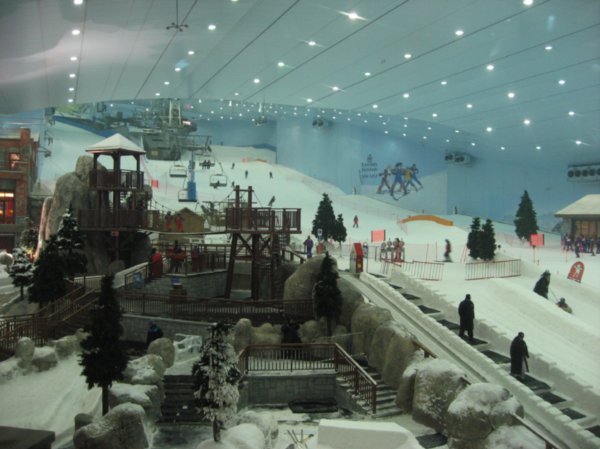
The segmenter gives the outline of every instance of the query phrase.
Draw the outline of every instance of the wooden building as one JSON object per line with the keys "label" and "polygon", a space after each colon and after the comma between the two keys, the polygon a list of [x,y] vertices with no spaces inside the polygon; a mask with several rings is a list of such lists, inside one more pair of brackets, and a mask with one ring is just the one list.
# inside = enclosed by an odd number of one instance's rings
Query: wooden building
{"label": "wooden building", "polygon": [[585,196],[555,213],[555,216],[563,219],[562,233],[575,237],[582,235],[585,237],[592,237],[596,239],[600,236],[600,194],[591,194]]}

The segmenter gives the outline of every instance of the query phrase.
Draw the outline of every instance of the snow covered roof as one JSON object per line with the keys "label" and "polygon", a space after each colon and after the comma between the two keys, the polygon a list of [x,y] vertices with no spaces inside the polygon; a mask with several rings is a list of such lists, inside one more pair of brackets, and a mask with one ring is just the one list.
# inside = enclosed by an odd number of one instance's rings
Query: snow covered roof
{"label": "snow covered roof", "polygon": [[564,208],[555,213],[555,216],[560,217],[579,216],[600,217],[600,194],[590,194],[585,196]]}
{"label": "snow covered roof", "polygon": [[110,137],[99,142],[89,147],[89,149],[85,152],[96,153],[104,153],[111,152],[125,154],[145,154],[145,151],[137,145],[118,133],[116,133]]}

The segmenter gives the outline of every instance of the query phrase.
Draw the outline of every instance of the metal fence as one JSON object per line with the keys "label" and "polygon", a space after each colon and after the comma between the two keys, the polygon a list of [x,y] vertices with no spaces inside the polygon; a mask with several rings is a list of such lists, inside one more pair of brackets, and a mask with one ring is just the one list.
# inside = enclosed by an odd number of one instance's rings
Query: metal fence
{"label": "metal fence", "polygon": [[521,275],[521,259],[508,259],[510,260],[495,261],[473,262],[465,264],[465,280],[472,280],[496,278],[513,277]]}
{"label": "metal fence", "polygon": [[409,275],[417,279],[439,281],[443,279],[444,263],[438,262],[430,262],[414,261],[408,262],[404,262],[384,262],[383,267],[383,273],[388,274],[392,271],[397,270]]}

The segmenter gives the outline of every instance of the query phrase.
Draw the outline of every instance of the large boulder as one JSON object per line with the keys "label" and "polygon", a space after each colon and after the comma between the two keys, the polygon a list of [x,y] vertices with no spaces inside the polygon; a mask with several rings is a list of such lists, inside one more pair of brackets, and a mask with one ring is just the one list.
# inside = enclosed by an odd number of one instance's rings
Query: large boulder
{"label": "large boulder", "polygon": [[447,412],[449,406],[459,393],[465,389],[467,385],[464,372],[447,360],[435,359],[417,371],[415,379],[412,409],[412,416],[414,420],[435,429],[439,432],[445,432]]}
{"label": "large boulder", "polygon": [[44,238],[47,239],[58,231],[64,213],[70,207],[75,211],[85,209],[89,209],[91,204],[89,196],[89,184],[85,183],[77,176],[75,172],[69,172],[59,177],[56,182],[54,194],[52,200],[52,205],[47,215],[44,230]]}
{"label": "large boulder", "polygon": [[[419,358],[422,357],[422,353],[413,341],[413,336],[406,331],[402,326],[396,326],[387,346],[382,370],[380,372],[385,383],[394,388],[398,387],[402,376],[409,364],[413,362],[417,353]],[[373,345],[372,343],[371,359],[373,356]]]}
{"label": "large boulder", "polygon": [[[88,185],[89,183],[89,176],[93,169],[93,157],[88,155],[80,155],[77,160],[74,173],[80,181]],[[97,162],[98,169],[102,171],[106,171],[105,167],[99,162]]]}
{"label": "large boulder", "polygon": [[53,345],[57,354],[59,358],[65,358],[69,356],[74,353],[79,352],[81,348],[79,342],[77,335],[70,335],[61,338],[53,342]]}
{"label": "large boulder", "polygon": [[501,426],[516,424],[513,415],[523,416],[523,408],[508,390],[498,385],[486,383],[479,383],[470,385],[460,392],[448,407],[446,421],[446,427],[448,434],[454,441],[453,446],[457,448],[475,444],[483,444],[483,440],[489,436],[493,430]]}
{"label": "large boulder", "polygon": [[49,347],[45,346],[46,347],[35,348],[32,360],[32,365],[40,371],[45,371],[50,369],[56,366],[58,362],[58,357],[56,352],[54,348]]}
{"label": "large boulder", "polygon": [[162,358],[164,363],[167,368],[173,366],[175,359],[175,348],[173,344],[172,340],[163,337],[152,341],[148,347],[147,352],[149,354],[153,354],[158,355]]}
{"label": "large boulder", "polygon": [[424,358],[424,353],[421,351],[416,351],[413,355],[412,359],[402,374],[399,380],[396,392],[396,398],[395,403],[398,407],[406,412],[411,412],[412,408],[414,393],[414,386],[417,372],[433,360],[430,358]]}
{"label": "large boulder", "polygon": [[160,410],[163,397],[163,393],[159,387],[155,385],[134,385],[122,383],[114,383],[109,390],[109,404],[112,409],[120,404],[131,403],[139,405],[143,408],[147,416],[153,419],[160,415]]}
{"label": "large boulder", "polygon": [[370,347],[368,351],[369,355],[368,360],[369,365],[381,373],[385,363],[389,345],[392,339],[400,325],[394,321],[388,321],[376,328],[373,334]]}
{"label": "large boulder", "polygon": [[252,334],[252,324],[250,320],[246,318],[241,318],[235,325],[233,329],[232,335],[234,340],[233,345],[236,352],[240,351],[250,344],[251,344]]}
{"label": "large boulder", "polygon": [[161,356],[153,354],[148,354],[137,359],[135,359],[129,362],[123,374],[125,383],[145,385],[162,385],[162,381],[166,366]]}
{"label": "large boulder", "polygon": [[18,341],[15,347],[15,356],[18,360],[18,366],[25,370],[30,370],[35,349],[35,345],[32,339],[28,337],[21,337]]}
{"label": "large boulder", "polygon": [[221,442],[216,442],[211,438],[204,441],[199,444],[195,449],[262,449],[266,447],[266,444],[264,436],[260,429],[255,425],[250,423],[243,423],[226,430],[221,433]]}
{"label": "large boulder", "polygon": [[284,293],[283,297],[284,305],[286,300],[304,300],[312,298],[313,287],[320,272],[324,256],[317,256],[306,260],[306,262],[300,265],[296,270],[286,281],[284,285]]}
{"label": "large boulder", "polygon": [[272,344],[276,345],[280,343],[282,338],[281,334],[281,330],[280,326],[274,326],[269,323],[263,323],[260,327],[256,328],[252,328],[251,339],[251,344]]}
{"label": "large boulder", "polygon": [[148,442],[145,434],[143,422],[144,416],[144,410],[140,405],[128,403],[119,405],[112,409],[105,415],[96,421],[80,428],[76,431],[73,437],[73,441],[75,449],[143,449],[148,447]]}
{"label": "large boulder", "polygon": [[299,335],[302,341],[306,343],[311,343],[316,341],[322,337],[326,335],[326,325],[324,325],[324,321],[309,320],[301,325],[299,331]]}
{"label": "large boulder", "polygon": [[236,417],[236,424],[250,423],[255,425],[263,433],[265,440],[265,449],[271,449],[276,442],[279,434],[278,427],[278,423],[273,414],[266,412],[261,413],[249,410],[238,413]]}
{"label": "large boulder", "polygon": [[365,301],[361,293],[356,288],[354,285],[345,279],[339,279],[337,284],[342,296],[342,303],[341,312],[337,323],[344,325],[347,329],[351,329],[351,325],[352,317],[356,309],[361,305],[365,303]]}
{"label": "large boulder", "polygon": [[381,325],[392,320],[392,316],[390,311],[371,304],[362,304],[357,308],[352,316],[351,325],[350,327],[353,334],[353,349],[355,353],[365,353],[368,358],[371,345],[372,338],[377,328]]}

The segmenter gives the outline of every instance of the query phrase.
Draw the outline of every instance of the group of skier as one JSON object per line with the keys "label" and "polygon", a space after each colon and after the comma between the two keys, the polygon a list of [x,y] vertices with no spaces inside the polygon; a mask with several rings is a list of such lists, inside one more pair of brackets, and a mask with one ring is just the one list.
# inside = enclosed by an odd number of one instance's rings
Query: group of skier
{"label": "group of skier", "polygon": [[380,260],[390,261],[401,262],[405,260],[405,242],[399,238],[395,238],[393,242],[389,239],[387,242],[383,241],[380,247]]}
{"label": "group of skier", "polygon": [[589,236],[587,237],[581,234],[578,237],[574,238],[569,235],[563,235],[561,239],[563,251],[574,251],[578,259],[581,253],[590,253],[593,257],[598,252],[598,248],[600,248],[600,235],[596,238]]}
{"label": "group of skier", "polygon": [[[400,191],[401,190],[404,196],[409,193],[409,187],[413,187],[414,192],[424,188],[417,175],[419,171],[417,167],[414,163],[409,167],[404,167],[402,162],[398,162],[394,166],[390,165],[385,168],[383,172],[379,173],[382,179],[376,193],[384,193],[384,188],[385,186],[392,197],[397,200],[399,197],[394,196],[397,186]],[[390,179],[392,180],[391,185],[390,184]]]}

